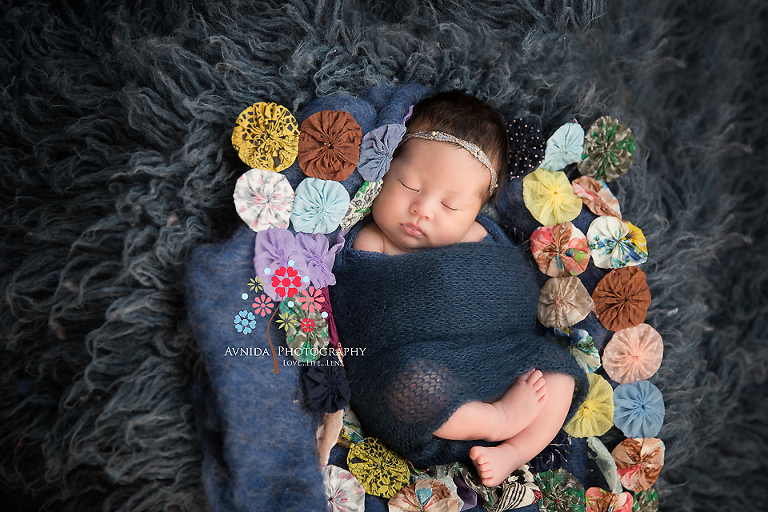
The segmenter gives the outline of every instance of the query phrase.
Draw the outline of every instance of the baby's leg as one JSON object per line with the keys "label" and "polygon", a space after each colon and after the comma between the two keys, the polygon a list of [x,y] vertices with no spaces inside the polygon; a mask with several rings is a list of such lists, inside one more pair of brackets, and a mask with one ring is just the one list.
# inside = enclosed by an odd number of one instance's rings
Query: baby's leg
{"label": "baby's leg", "polygon": [[433,434],[444,439],[461,440],[475,440],[480,439],[493,442],[506,440],[522,431],[526,427],[539,415],[547,399],[547,388],[541,371],[532,370],[520,377],[498,401],[492,403],[470,402],[463,405],[437,430]]}
{"label": "baby's leg", "polygon": [[547,381],[548,398],[541,411],[531,424],[516,435],[493,447],[474,446],[469,452],[484,486],[497,486],[515,470],[521,467],[535,456],[552,441],[562,426],[569,410],[574,388],[574,379],[569,375],[557,373],[545,373],[543,378]]}

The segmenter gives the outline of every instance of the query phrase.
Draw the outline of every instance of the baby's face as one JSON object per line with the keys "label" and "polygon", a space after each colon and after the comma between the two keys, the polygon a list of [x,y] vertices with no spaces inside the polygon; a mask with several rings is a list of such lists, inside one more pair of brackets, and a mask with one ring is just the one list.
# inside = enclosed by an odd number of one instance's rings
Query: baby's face
{"label": "baby's face", "polygon": [[484,202],[483,197],[490,187],[491,178],[489,170],[465,149],[446,142],[418,139],[410,139],[392,161],[390,169],[384,178],[382,190],[372,204],[373,219],[387,238],[395,245],[404,251],[444,246],[460,242],[470,230]]}

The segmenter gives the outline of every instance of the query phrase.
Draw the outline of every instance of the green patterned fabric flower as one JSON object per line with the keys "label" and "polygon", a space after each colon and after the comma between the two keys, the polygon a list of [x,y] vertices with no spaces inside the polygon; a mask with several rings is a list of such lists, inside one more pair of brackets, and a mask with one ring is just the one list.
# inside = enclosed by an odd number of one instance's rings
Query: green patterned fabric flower
{"label": "green patterned fabric flower", "polygon": [[360,481],[367,494],[378,496],[389,499],[409,483],[410,473],[407,465],[404,459],[384,446],[376,438],[368,438],[363,441],[352,446],[348,453],[347,460],[349,471]]}
{"label": "green patterned fabric flower", "polygon": [[655,489],[651,488],[646,490],[641,491],[634,494],[633,512],[658,512],[658,494]]}
{"label": "green patterned fabric flower", "polygon": [[284,299],[280,304],[278,326],[286,330],[286,344],[291,350],[291,355],[299,362],[306,363],[317,360],[329,343],[329,334],[327,322],[320,311],[310,313],[302,308],[296,297]]}
{"label": "green patterned fabric flower", "polygon": [[540,473],[535,476],[535,481],[539,488],[542,494],[541,498],[538,503],[540,512],[586,512],[586,502],[585,491],[582,485],[573,475],[566,471],[558,468],[557,470]]}
{"label": "green patterned fabric flower", "polygon": [[374,182],[365,181],[350,202],[349,206],[344,218],[341,222],[339,228],[342,230],[348,229],[368,214],[373,201],[378,195],[383,185],[383,180],[379,180]]}
{"label": "green patterned fabric flower", "polygon": [[635,140],[629,128],[619,120],[608,116],[603,116],[598,119],[590,126],[585,135],[582,158],[578,165],[579,172],[583,175],[608,182],[627,172],[635,156],[636,146]]}

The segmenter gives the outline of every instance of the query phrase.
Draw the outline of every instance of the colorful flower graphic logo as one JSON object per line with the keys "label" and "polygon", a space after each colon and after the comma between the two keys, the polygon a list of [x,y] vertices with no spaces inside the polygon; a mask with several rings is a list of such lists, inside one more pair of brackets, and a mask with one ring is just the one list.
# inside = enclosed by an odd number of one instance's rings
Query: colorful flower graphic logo
{"label": "colorful flower graphic logo", "polygon": [[302,285],[302,280],[297,271],[292,267],[281,266],[279,269],[275,270],[275,274],[272,278],[271,286],[275,288],[276,292],[281,298],[287,297],[292,297],[298,293],[298,287]]}
{"label": "colorful flower graphic logo", "polygon": [[304,318],[301,322],[301,329],[306,333],[311,333],[315,328],[315,323],[313,319],[309,318]]}
{"label": "colorful flower graphic logo", "polygon": [[255,315],[251,312],[243,310],[236,315],[234,319],[234,324],[237,331],[245,334],[249,334],[256,326]]}
{"label": "colorful flower graphic logo", "polygon": [[316,311],[321,311],[321,306],[325,301],[322,291],[311,286],[306,290],[302,291],[296,298],[301,305],[302,310],[312,313]]}
{"label": "colorful flower graphic logo", "polygon": [[258,314],[262,317],[264,317],[272,313],[274,307],[274,303],[270,298],[265,295],[259,295],[255,300],[252,306],[254,308],[254,312]]}

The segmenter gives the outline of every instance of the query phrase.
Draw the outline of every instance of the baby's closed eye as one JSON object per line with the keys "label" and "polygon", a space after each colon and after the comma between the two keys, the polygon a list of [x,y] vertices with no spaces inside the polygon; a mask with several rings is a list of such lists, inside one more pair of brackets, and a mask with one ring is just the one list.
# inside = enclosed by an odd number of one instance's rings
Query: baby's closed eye
{"label": "baby's closed eye", "polygon": [[419,190],[409,186],[405,184],[402,180],[398,179],[399,182],[407,189],[415,192],[419,192]]}

